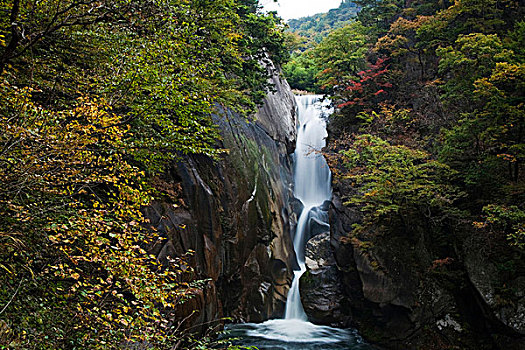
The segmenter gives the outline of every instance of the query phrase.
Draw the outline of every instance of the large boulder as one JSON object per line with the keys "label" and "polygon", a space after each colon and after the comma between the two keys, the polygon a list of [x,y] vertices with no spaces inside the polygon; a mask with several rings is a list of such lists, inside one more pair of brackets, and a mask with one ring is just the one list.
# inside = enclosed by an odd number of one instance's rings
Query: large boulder
{"label": "large boulder", "polygon": [[307,270],[301,278],[300,285],[301,299],[306,313],[310,321],[320,324],[343,327],[348,325],[349,315],[343,305],[344,301],[343,286],[337,268],[330,243],[330,232],[326,231],[313,237],[307,242],[305,255]]}
{"label": "large boulder", "polygon": [[498,267],[489,254],[490,250],[486,249],[488,242],[482,240],[478,238],[465,245],[465,265],[468,276],[478,297],[476,299],[485,313],[485,317],[487,317],[498,323],[511,334],[519,335],[525,338],[525,275],[517,273],[513,274],[503,270],[516,269],[516,267],[510,266],[511,267],[503,266]]}

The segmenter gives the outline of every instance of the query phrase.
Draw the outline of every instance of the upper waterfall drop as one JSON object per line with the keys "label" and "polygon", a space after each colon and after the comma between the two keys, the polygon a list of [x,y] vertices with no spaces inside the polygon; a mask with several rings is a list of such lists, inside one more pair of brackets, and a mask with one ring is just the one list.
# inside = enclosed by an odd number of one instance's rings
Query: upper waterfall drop
{"label": "upper waterfall drop", "polygon": [[307,95],[305,96],[296,96],[296,100],[298,107],[298,124],[296,149],[294,155],[295,164],[294,171],[294,196],[302,202],[305,207],[319,206],[325,201],[331,199],[331,173],[324,157],[320,152],[325,147],[327,134],[326,127],[326,121],[323,117],[323,113],[321,100],[321,96],[317,95]]}

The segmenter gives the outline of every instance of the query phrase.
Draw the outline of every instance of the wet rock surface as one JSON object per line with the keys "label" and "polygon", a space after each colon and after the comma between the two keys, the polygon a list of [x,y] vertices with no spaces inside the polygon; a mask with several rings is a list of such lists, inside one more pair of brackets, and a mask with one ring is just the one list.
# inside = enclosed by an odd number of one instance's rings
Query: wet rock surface
{"label": "wet rock surface", "polygon": [[488,256],[485,249],[476,249],[485,242],[478,242],[474,244],[465,245],[465,265],[468,276],[474,290],[478,297],[477,301],[487,314],[487,316],[492,318],[509,332],[525,336],[525,275],[517,276],[508,280],[502,273],[502,267],[498,268],[494,262]]}
{"label": "wet rock surface", "polygon": [[300,288],[304,309],[311,321],[317,324],[322,324],[337,327],[344,327],[348,325],[349,316],[343,306],[344,301],[343,288],[333,254],[332,248],[330,244],[330,232],[328,231],[317,235],[309,240],[306,246],[306,258],[307,272],[301,277]]}

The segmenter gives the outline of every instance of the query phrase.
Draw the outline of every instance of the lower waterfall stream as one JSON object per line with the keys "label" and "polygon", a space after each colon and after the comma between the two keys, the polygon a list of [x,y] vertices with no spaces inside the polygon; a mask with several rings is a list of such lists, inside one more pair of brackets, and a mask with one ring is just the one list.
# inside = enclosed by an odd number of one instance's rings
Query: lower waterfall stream
{"label": "lower waterfall stream", "polygon": [[327,136],[326,122],[323,116],[323,108],[320,97],[315,95],[296,96],[299,123],[297,135],[297,144],[294,156],[294,196],[304,204],[297,223],[293,243],[299,269],[294,271],[294,277],[287,297],[285,319],[275,319],[258,324],[250,323],[226,326],[230,336],[237,338],[236,344],[244,346],[254,346],[262,350],[276,349],[281,350],[337,349],[356,350],[374,349],[365,343],[355,330],[335,328],[317,325],[309,322],[302,305],[299,289],[299,279],[306,270],[305,255],[305,245],[309,238],[309,226],[313,221],[328,226],[328,220],[326,211],[318,210],[325,202],[331,200],[331,173],[324,157],[320,152],[325,145],[325,140]]}

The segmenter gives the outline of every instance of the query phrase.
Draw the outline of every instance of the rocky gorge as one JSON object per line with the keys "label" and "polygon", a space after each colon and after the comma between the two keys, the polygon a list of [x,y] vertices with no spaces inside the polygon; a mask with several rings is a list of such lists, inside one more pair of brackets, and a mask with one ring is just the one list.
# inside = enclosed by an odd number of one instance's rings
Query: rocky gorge
{"label": "rocky gorge", "polygon": [[524,318],[523,277],[518,277],[510,282],[513,287],[507,290],[513,302],[504,302],[495,296],[498,284],[504,279],[490,256],[487,238],[471,236],[467,233],[457,238],[455,250],[445,252],[450,258],[434,261],[432,257],[440,247],[439,241],[433,241],[422,228],[390,235],[381,234],[379,228],[369,229],[357,236],[351,235],[354,225],[363,222],[359,207],[343,204],[346,199],[357,193],[347,178],[334,179],[334,194],[329,208],[330,220],[330,231],[322,232],[307,243],[308,270],[301,282],[301,291],[306,312],[311,319],[319,323],[342,327],[352,326],[358,329],[365,338],[388,349],[524,349]]}
{"label": "rocky gorge", "polygon": [[[193,328],[202,332],[222,318],[229,317],[235,322],[257,323],[282,317],[293,273],[297,266],[292,239],[295,227],[302,205],[293,195],[293,161],[291,157],[296,141],[296,107],[293,94],[277,68],[270,66],[274,91],[269,94],[252,121],[226,110],[224,116],[214,116],[222,137],[219,146],[228,150],[218,162],[203,156],[182,157],[156,184],[166,195],[145,210],[145,214],[164,239],[150,248],[161,260],[194,251],[191,259],[197,276],[207,280],[204,288],[180,310],[179,318]],[[494,265],[483,257],[482,242],[462,241],[455,251],[447,252],[452,258],[437,262],[431,258],[440,244],[429,239],[421,227],[414,230],[419,234],[377,235],[373,230],[365,234],[368,238],[349,238],[354,225],[363,219],[359,209],[342,203],[356,192],[349,181],[335,178],[332,201],[326,202],[316,210],[328,217],[330,225],[313,225],[307,233],[305,258],[307,270],[300,280],[301,297],[305,312],[313,323],[343,328],[354,327],[368,340],[389,349],[523,349],[524,301],[522,279],[513,280],[516,304],[500,305],[494,298],[494,287],[489,281],[497,279]]]}

